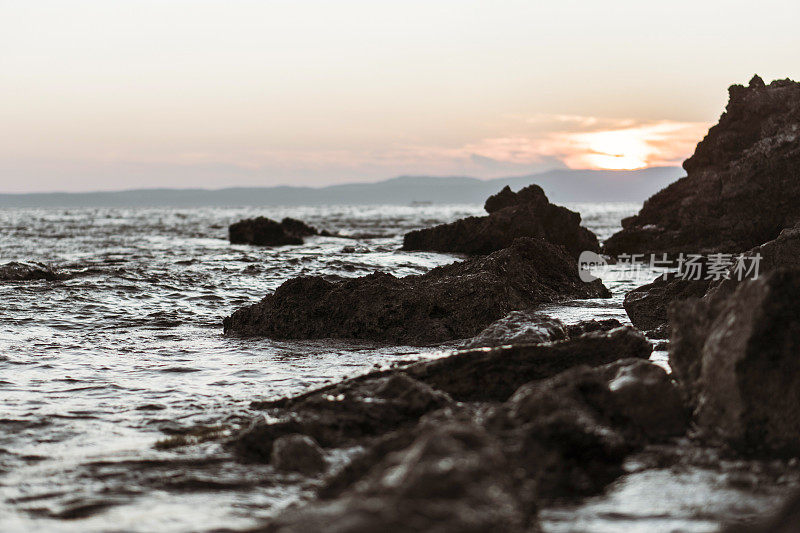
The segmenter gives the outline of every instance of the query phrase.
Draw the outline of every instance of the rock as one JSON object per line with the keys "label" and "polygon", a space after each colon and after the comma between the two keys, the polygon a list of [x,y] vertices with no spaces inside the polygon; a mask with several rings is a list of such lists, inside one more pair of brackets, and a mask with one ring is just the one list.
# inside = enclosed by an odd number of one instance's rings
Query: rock
{"label": "rock", "polygon": [[303,237],[320,234],[317,230],[301,221],[290,218],[284,218],[280,223],[264,217],[258,217],[253,219],[245,219],[229,226],[229,239],[232,244],[250,244],[268,246],[297,245],[304,243]]}
{"label": "rock", "polygon": [[275,441],[287,435],[298,434],[309,436],[324,447],[338,446],[390,431],[410,422],[415,422],[425,413],[442,407],[452,402],[449,396],[403,374],[395,372],[379,372],[319,389],[296,397],[267,402],[254,403],[252,407],[266,410],[269,414],[269,422],[262,419],[235,437],[229,443],[239,456],[252,460],[266,461],[273,457]]}
{"label": "rock", "polygon": [[488,419],[489,433],[497,434],[505,445],[509,463],[526,472],[524,479],[535,483],[533,500],[571,497],[596,493],[622,473],[622,461],[628,453],[647,444],[686,433],[688,420],[676,388],[669,379],[665,371],[649,361],[626,359],[598,367],[578,366],[547,379],[530,382],[517,389],[513,396]]}
{"label": "rock", "polygon": [[465,348],[491,347],[516,344],[533,344],[561,340],[567,337],[567,332],[565,324],[557,319],[531,311],[514,311],[501,319],[491,324],[470,341],[465,344]]}
{"label": "rock", "polygon": [[20,281],[43,280],[50,281],[63,280],[69,277],[56,271],[52,267],[39,263],[8,262],[0,266],[0,281]]}
{"label": "rock", "polygon": [[787,455],[800,454],[800,302],[800,270],[778,269],[756,280],[741,282],[732,294],[721,293],[674,304],[670,309],[670,320],[673,326],[670,355],[670,365],[686,392],[693,408],[696,422],[709,436],[720,438],[742,452]]}
{"label": "rock", "polygon": [[268,530],[283,533],[313,531],[317,532],[358,533],[373,531],[402,532],[434,531],[442,533],[481,533],[485,531],[524,532],[535,509],[527,509],[522,505],[516,492],[499,442],[477,425],[450,423],[445,425],[425,427],[411,445],[404,449],[387,455],[362,480],[336,499],[319,501],[298,509],[290,509],[273,520]]}
{"label": "rock", "polygon": [[684,434],[688,427],[689,417],[678,390],[663,368],[649,361],[635,359],[630,361],[626,359],[601,367],[608,381],[608,387],[614,400],[614,412],[629,425],[636,428],[648,441],[655,441]]}
{"label": "rock", "polygon": [[225,334],[260,336],[281,339],[329,338],[355,338],[419,345],[473,337],[488,325],[513,311],[570,298],[609,297],[609,293],[599,280],[586,284],[579,279],[575,262],[562,250],[540,239],[517,239],[510,247],[484,257],[477,257],[434,269],[425,274],[400,278],[379,272],[363,277],[332,282],[319,277],[302,277],[289,280],[257,304],[238,310],[223,321]]}
{"label": "rock", "polygon": [[532,237],[541,238],[555,245],[564,247],[570,256],[577,258],[583,250],[600,251],[596,236],[589,230],[580,226],[581,218],[579,214],[549,202],[543,190],[537,185],[531,185],[514,194],[507,186],[498,194],[489,198],[485,206],[488,216],[468,218],[430,228],[413,231],[405,235],[402,249],[472,254],[488,254],[510,246],[515,239],[522,237]]}
{"label": "rock", "polygon": [[671,273],[665,278],[662,274],[651,283],[637,288],[627,293],[624,299],[624,307],[633,325],[641,330],[648,331],[666,325],[668,321],[668,307],[671,302],[683,300],[693,297],[702,297],[711,283],[709,280],[702,280],[684,279]]}
{"label": "rock", "polygon": [[719,122],[697,146],[695,154],[683,163],[687,175],[648,199],[638,215],[623,220],[623,229],[605,242],[604,249],[607,254],[646,253],[742,252],[777,237],[781,230],[800,221],[800,182],[797,178],[800,164],[800,83],[789,80],[774,81],[766,87],[756,76],[747,87],[733,85],[729,90],[729,103]]}
{"label": "rock", "polygon": [[624,326],[619,320],[611,318],[599,320],[594,319],[573,324],[567,326],[567,333],[570,338],[579,336],[585,333],[594,332],[604,332]]}
{"label": "rock", "polygon": [[267,410],[270,422],[260,420],[234,438],[230,444],[241,457],[266,462],[272,453],[273,441],[282,436],[296,433],[310,436],[324,447],[338,446],[359,442],[364,438],[383,434],[418,420],[423,415],[452,404],[453,399],[461,401],[505,401],[522,385],[533,380],[548,378],[577,365],[599,366],[624,358],[647,358],[652,350],[650,343],[639,333],[631,328],[621,328],[608,332],[589,333],[575,339],[540,345],[526,345],[458,352],[446,358],[412,364],[400,370],[378,371],[290,398],[254,403],[252,407]]}
{"label": "rock", "polygon": [[544,379],[578,365],[598,366],[625,358],[648,358],[653,346],[637,331],[629,327],[603,332],[593,332],[571,339],[548,344],[507,346],[490,349],[481,349],[458,352],[449,357],[415,364],[403,369],[408,375],[448,394],[458,401],[505,401],[520,386],[530,381]]}
{"label": "rock", "polygon": [[289,434],[277,438],[273,441],[270,462],[276,469],[303,473],[309,475],[313,475],[325,470],[326,464],[323,451],[313,439],[305,435],[295,434]]}

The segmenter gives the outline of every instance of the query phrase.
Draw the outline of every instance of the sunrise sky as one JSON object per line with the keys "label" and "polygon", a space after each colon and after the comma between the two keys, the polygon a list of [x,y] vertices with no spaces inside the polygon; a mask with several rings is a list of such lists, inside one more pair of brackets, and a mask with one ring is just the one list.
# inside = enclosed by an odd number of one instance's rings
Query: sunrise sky
{"label": "sunrise sky", "polygon": [[680,164],[723,110],[730,83],[746,83],[755,72],[765,79],[800,78],[800,4],[797,0],[644,2],[621,0],[596,1],[304,0],[114,0],[72,1],[0,0],[0,192],[293,184],[318,185],[349,181],[373,181],[402,174],[496,176],[523,174],[557,167],[622,169]]}

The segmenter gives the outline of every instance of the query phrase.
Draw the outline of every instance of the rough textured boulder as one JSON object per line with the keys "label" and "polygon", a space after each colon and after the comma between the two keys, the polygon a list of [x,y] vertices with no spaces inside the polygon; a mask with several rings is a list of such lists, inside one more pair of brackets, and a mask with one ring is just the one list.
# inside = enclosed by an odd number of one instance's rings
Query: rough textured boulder
{"label": "rough textured boulder", "polygon": [[507,187],[487,200],[485,208],[489,215],[482,217],[471,217],[435,227],[413,231],[405,235],[402,249],[472,254],[488,254],[509,246],[517,237],[536,237],[565,248],[570,255],[577,258],[583,250],[600,251],[596,236],[589,230],[580,226],[580,215],[563,207],[551,204],[539,186],[531,185],[515,193]]}
{"label": "rough textured boulder", "polygon": [[470,341],[465,344],[465,348],[491,347],[516,344],[533,344],[565,339],[567,335],[567,329],[563,322],[555,318],[531,311],[514,311],[501,319],[491,324]]}
{"label": "rough textured boulder", "polygon": [[67,279],[67,276],[56,271],[52,267],[39,263],[8,262],[0,266],[0,281],[21,281],[42,280],[51,281]]}
{"label": "rough textured boulder", "polygon": [[379,272],[363,277],[331,282],[321,277],[302,277],[289,280],[257,304],[239,310],[224,320],[224,333],[287,339],[312,338],[357,338],[399,343],[421,344],[473,337],[489,324],[515,310],[528,309],[544,303],[573,298],[609,297],[610,293],[598,280],[586,284],[579,279],[576,264],[563,250],[540,239],[517,239],[510,247],[485,257],[478,257],[434,269],[426,274],[401,278]]}
{"label": "rough textured boulder", "polygon": [[360,533],[378,531],[397,532],[482,533],[486,531],[528,532],[526,525],[536,510],[523,506],[514,487],[510,469],[498,441],[476,424],[452,423],[426,427],[408,447],[386,455],[356,484],[336,499],[319,501],[298,509],[292,509],[275,518],[267,530],[278,532],[313,532]]}
{"label": "rough textured boulder", "polygon": [[757,280],[741,282],[732,294],[721,293],[674,304],[670,310],[670,320],[673,326],[670,354],[670,363],[676,376],[683,385],[694,409],[696,421],[709,435],[720,438],[746,453],[800,454],[800,314],[800,270],[779,269]]}
{"label": "rough textured boulder", "polygon": [[648,331],[666,325],[668,321],[668,306],[674,301],[684,300],[693,297],[702,297],[711,283],[709,280],[702,280],[684,279],[670,274],[666,279],[661,275],[651,283],[637,288],[629,292],[625,296],[623,305],[633,325],[641,330]]}
{"label": "rough textured boulder", "polygon": [[232,244],[248,244],[268,246],[296,245],[304,243],[304,237],[322,234],[327,234],[327,232],[320,233],[317,229],[308,225],[301,221],[286,217],[280,223],[271,219],[263,217],[258,217],[253,219],[245,219],[229,226],[229,239]]}
{"label": "rough textured boulder", "polygon": [[777,237],[781,230],[800,221],[800,83],[789,80],[774,81],[767,86],[756,75],[747,88],[737,84],[730,87],[728,106],[718,122],[698,145],[693,156],[683,163],[687,175],[647,200],[638,215],[623,220],[623,230],[606,241],[604,249],[608,254],[666,252],[742,252]]}

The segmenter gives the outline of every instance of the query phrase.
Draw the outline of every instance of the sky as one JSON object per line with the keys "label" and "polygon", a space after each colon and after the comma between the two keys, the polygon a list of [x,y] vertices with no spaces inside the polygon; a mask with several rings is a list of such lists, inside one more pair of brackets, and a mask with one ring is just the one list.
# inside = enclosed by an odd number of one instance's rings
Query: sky
{"label": "sky", "polygon": [[674,0],[670,2],[542,0],[401,0],[216,0],[0,0],[0,192],[116,190],[145,187],[202,187],[312,185],[378,180],[400,175],[466,175],[484,178],[525,174],[561,167],[626,169],[681,164],[724,109],[729,84],[746,83],[757,72],[768,82],[777,78],[800,79],[800,3],[795,0]]}

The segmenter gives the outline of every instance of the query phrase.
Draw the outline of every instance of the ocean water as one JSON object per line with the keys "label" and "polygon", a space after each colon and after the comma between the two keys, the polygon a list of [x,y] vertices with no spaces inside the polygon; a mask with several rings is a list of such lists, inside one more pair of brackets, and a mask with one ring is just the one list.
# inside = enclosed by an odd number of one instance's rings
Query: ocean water
{"label": "ocean water", "polygon": [[[291,476],[279,482],[269,466],[235,463],[216,442],[168,450],[155,448],[156,442],[200,428],[224,432],[259,415],[248,408],[250,401],[285,395],[402,360],[441,356],[459,343],[425,348],[326,340],[298,342],[223,337],[221,319],[240,306],[257,301],[288,278],[302,274],[357,277],[378,269],[400,275],[417,274],[459,258],[448,254],[400,252],[404,232],[483,212],[480,205],[427,206],[150,209],[0,209],[0,261],[37,261],[51,264],[73,277],[57,282],[0,283],[0,531],[205,531],[251,527],[312,488]],[[267,248],[228,244],[227,226],[238,219],[257,215],[294,217],[352,238],[312,237],[302,246]],[[544,309],[569,323],[591,318],[627,318],[621,305],[624,292],[642,283],[640,279],[615,279],[607,284],[615,296],[606,300],[574,301]],[[583,214],[584,224],[604,239],[619,228],[621,219],[640,208],[635,204],[576,204],[569,206]],[[549,524],[554,531],[568,522],[554,513]],[[665,353],[656,352],[653,359],[665,365]]]}

